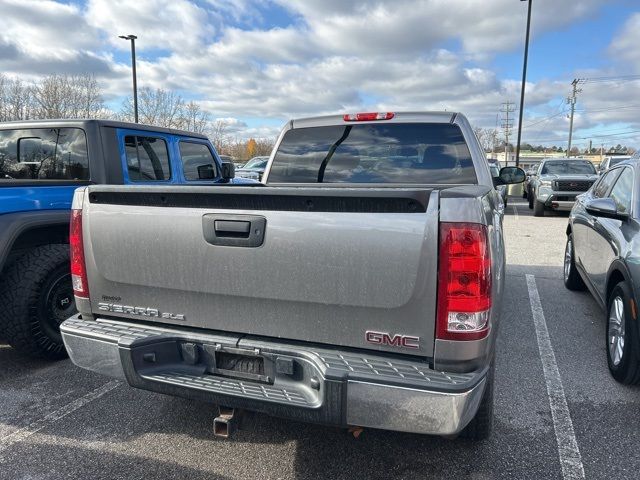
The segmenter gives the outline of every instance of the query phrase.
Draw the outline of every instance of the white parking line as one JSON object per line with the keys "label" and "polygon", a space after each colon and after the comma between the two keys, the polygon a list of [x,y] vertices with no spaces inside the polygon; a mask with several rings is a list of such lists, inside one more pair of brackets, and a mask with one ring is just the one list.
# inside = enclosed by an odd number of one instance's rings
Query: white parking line
{"label": "white parking line", "polygon": [[29,437],[79,409],[116,388],[121,384],[119,381],[113,380],[62,407],[25,427],[15,431],[4,437],[0,438],[0,453],[16,443],[23,441]]}
{"label": "white parking line", "polygon": [[563,478],[568,479],[584,479],[585,475],[580,453],[565,395],[561,378],[550,339],[534,275],[527,274],[526,279],[539,350],[543,369],[554,427]]}
{"label": "white parking line", "polygon": [[518,211],[516,205],[511,205],[511,207],[512,207],[515,219],[517,220],[519,216],[518,213]]}

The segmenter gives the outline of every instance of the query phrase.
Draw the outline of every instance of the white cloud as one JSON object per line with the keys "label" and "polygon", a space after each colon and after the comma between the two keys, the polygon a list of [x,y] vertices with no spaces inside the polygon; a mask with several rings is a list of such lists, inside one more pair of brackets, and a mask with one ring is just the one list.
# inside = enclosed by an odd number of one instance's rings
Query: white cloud
{"label": "white cloud", "polygon": [[[464,111],[475,124],[493,128],[501,101],[518,101],[520,84],[517,78],[500,78],[489,67],[489,59],[506,51],[521,51],[527,3],[514,0],[361,0],[357,2],[338,0],[208,0],[196,3],[185,0],[88,0],[85,8],[51,1],[2,0],[4,25],[0,35],[0,71],[30,79],[49,73],[95,73],[111,100],[130,93],[130,66],[125,55],[130,46],[116,35],[137,33],[139,85],[177,90],[199,101],[215,117],[231,117],[230,128],[234,133],[259,137],[276,134],[271,119],[266,127],[249,127],[237,118],[265,118],[284,121],[291,117],[360,110],[406,110],[443,109]],[[525,131],[524,140],[563,138],[568,127],[559,100],[568,93],[570,80],[545,79],[527,84],[526,106],[530,113],[524,124],[547,119]],[[637,86],[627,82],[617,87],[592,90],[588,84],[579,99],[575,128],[585,130],[614,121],[640,126],[635,118],[638,110],[608,108],[633,101]],[[597,0],[574,2],[536,0],[533,18],[533,43],[540,34],[569,26],[578,19],[588,17],[608,2]],[[631,16],[610,45],[611,72],[640,67],[640,13]],[[294,15],[290,26],[270,27],[260,15],[272,3],[277,3]],[[114,61],[114,49],[119,50],[123,63]],[[258,26],[245,31],[233,23]],[[588,72],[588,76],[605,76],[607,72]]]}
{"label": "white cloud", "polygon": [[622,29],[613,40],[609,49],[612,56],[617,57],[627,62],[631,69],[640,72],[640,13],[634,13],[625,23]]}
{"label": "white cloud", "polygon": [[213,27],[209,24],[207,11],[193,3],[185,0],[89,0],[85,14],[88,24],[103,31],[108,42],[115,48],[129,49],[129,45],[117,36],[131,33],[140,37],[135,46],[141,50],[150,49],[167,49],[178,52],[189,51],[201,48],[207,38],[214,35]]}
{"label": "white cloud", "polygon": [[[442,42],[453,40],[460,41],[466,52],[480,55],[513,50],[523,44],[527,3],[511,0],[396,0],[392,1],[364,0],[353,2],[338,0],[275,0],[284,7],[299,15],[308,26],[317,43],[332,51],[353,54],[376,54],[413,55],[441,46]],[[578,2],[560,2],[556,0],[537,0],[532,21],[532,36],[570,24],[576,20],[592,13],[599,7],[608,3],[604,0],[582,0]]]}

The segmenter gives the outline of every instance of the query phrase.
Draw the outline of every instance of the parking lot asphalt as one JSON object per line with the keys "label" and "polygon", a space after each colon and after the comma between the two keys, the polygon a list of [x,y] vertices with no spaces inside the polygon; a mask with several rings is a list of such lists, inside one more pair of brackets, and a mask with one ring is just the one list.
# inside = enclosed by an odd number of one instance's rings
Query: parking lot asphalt
{"label": "parking lot asphalt", "polygon": [[345,431],[258,416],[250,429],[240,431],[229,441],[212,437],[214,406],[131,389],[127,385],[78,369],[68,361],[48,363],[25,358],[7,346],[0,345],[0,479],[100,479],[185,478],[194,479],[297,478],[476,478],[637,478],[640,467],[637,436],[640,431],[640,388],[618,385],[610,376],[606,365],[604,315],[588,293],[568,292],[562,284],[562,262],[567,214],[558,213],[535,219],[522,199],[510,198],[504,225],[508,259],[504,304],[497,350],[495,429],[491,439],[479,443],[366,429],[357,440]]}

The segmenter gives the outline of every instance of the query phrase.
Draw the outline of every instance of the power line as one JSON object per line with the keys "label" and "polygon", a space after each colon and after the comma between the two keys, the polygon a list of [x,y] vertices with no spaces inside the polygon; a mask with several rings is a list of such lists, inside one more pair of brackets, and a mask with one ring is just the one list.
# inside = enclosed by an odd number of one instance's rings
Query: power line
{"label": "power line", "polygon": [[557,113],[550,116],[524,126],[523,125],[523,129],[529,128],[529,127],[537,125],[541,123],[545,123],[554,118],[562,115],[566,113],[564,109],[563,110]]}
{"label": "power line", "polygon": [[631,81],[640,80],[640,75],[624,75],[622,76],[608,76],[587,78],[579,79],[579,83],[600,83],[604,82],[627,81]]}
{"label": "power line", "polygon": [[[631,131],[614,133],[598,135],[593,134],[588,136],[582,137],[575,137],[574,140],[586,140],[596,138],[606,138],[611,137],[628,135],[638,133],[640,133],[640,130],[633,130]],[[536,142],[556,142],[560,140],[558,137],[553,139],[548,139],[536,140]]]}
{"label": "power line", "polygon": [[603,112],[615,110],[632,109],[640,108],[640,105],[620,105],[618,106],[606,107],[590,109],[589,108],[583,109],[576,109],[576,111],[581,112]]}

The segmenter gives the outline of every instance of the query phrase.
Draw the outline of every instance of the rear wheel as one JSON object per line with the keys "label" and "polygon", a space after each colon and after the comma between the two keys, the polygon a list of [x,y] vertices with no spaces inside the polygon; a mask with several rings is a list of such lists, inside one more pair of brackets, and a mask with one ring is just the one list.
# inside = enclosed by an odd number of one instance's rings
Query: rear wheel
{"label": "rear wheel", "polygon": [[485,388],[481,402],[477,412],[475,416],[460,434],[461,438],[477,441],[486,439],[490,436],[493,426],[493,409],[494,383],[494,367],[492,363],[487,374]]}
{"label": "rear wheel", "polygon": [[536,199],[534,199],[534,204],[533,208],[534,212],[534,216],[539,217],[543,217],[545,213],[545,207],[544,203],[541,202]]}
{"label": "rear wheel", "polygon": [[624,384],[640,384],[640,352],[638,348],[638,325],[631,312],[633,299],[629,286],[624,281],[617,284],[611,293],[608,303],[607,325],[606,332],[608,365],[611,373],[615,380]]}
{"label": "rear wheel", "polygon": [[4,272],[0,289],[0,335],[15,349],[30,355],[52,360],[64,358],[66,354],[59,328],[61,323],[76,312],[70,274],[68,245],[46,245],[34,248],[15,260]]}
{"label": "rear wheel", "polygon": [[564,259],[564,263],[563,274],[565,287],[570,290],[579,291],[585,289],[585,285],[583,280],[576,268],[575,263],[575,257],[573,239],[571,233],[567,237]]}

